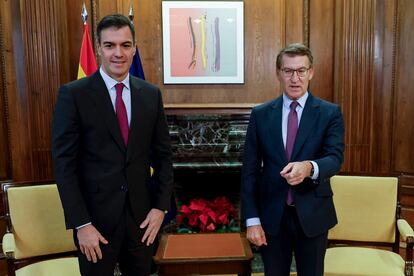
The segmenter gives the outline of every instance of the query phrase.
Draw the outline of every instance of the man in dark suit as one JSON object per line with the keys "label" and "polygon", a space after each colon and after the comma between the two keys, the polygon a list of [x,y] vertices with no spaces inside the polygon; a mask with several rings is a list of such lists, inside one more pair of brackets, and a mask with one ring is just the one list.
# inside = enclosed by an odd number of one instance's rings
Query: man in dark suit
{"label": "man in dark suit", "polygon": [[252,111],[246,137],[242,178],[242,212],[246,222],[248,240],[260,248],[265,268],[265,276],[289,275],[293,251],[296,259],[298,275],[323,275],[324,256],[326,251],[327,231],[337,223],[330,184],[330,177],[339,172],[343,159],[344,144],[343,140],[344,130],[342,114],[338,106],[315,97],[307,91],[309,82],[313,76],[313,58],[310,50],[302,44],[292,44],[281,50],[277,58],[277,74],[283,93],[280,97],[256,107]]}
{"label": "man in dark suit", "polygon": [[[98,51],[102,64],[99,70],[91,76],[63,85],[60,89],[53,122],[53,155],[56,180],[64,210],[67,228],[75,229],[74,236],[82,275],[113,275],[115,264],[119,263],[123,275],[149,275],[152,253],[152,244],[163,220],[165,212],[170,206],[173,180],[172,159],[169,134],[164,113],[161,93],[157,87],[132,76],[128,73],[135,51],[135,31],[129,19],[121,15],[111,15],[103,18],[97,26],[97,37]],[[151,195],[148,183],[150,176],[150,158],[155,171],[157,189]]]}

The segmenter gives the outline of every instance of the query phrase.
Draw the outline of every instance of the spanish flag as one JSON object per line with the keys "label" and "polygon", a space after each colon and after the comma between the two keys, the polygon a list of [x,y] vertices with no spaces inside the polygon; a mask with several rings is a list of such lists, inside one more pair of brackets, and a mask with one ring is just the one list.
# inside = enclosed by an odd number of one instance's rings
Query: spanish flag
{"label": "spanish flag", "polygon": [[97,71],[97,67],[94,53],[89,34],[89,30],[88,25],[86,22],[84,25],[84,29],[82,42],[80,54],[80,58],[77,79],[79,79],[90,75]]}

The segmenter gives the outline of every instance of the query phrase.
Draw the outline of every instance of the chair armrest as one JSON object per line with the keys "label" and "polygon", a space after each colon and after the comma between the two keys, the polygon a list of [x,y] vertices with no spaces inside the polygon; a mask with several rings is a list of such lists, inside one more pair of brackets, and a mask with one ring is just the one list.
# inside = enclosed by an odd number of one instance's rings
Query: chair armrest
{"label": "chair armrest", "polygon": [[406,241],[408,237],[414,238],[414,231],[412,228],[405,219],[398,219],[397,222],[397,226],[399,231],[401,235],[405,242]]}
{"label": "chair armrest", "polygon": [[2,247],[3,251],[7,258],[12,258],[14,257],[15,245],[15,241],[14,234],[12,233],[7,233],[3,236],[2,243]]}
{"label": "chair armrest", "polygon": [[398,219],[397,222],[397,226],[400,233],[406,243],[406,249],[405,256],[406,254],[405,263],[404,274],[407,275],[413,275],[413,266],[412,268],[413,260],[413,256],[414,236],[414,232],[412,228],[405,219]]}

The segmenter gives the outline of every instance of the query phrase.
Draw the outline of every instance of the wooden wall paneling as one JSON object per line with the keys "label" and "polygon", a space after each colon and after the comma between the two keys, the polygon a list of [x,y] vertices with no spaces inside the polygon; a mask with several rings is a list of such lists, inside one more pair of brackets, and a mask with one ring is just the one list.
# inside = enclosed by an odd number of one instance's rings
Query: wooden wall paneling
{"label": "wooden wall paneling", "polygon": [[372,145],[370,155],[371,165],[370,172],[386,173],[391,171],[392,151],[392,135],[393,113],[393,95],[394,90],[393,81],[395,66],[395,58],[394,54],[395,50],[396,20],[397,20],[396,5],[396,0],[390,1],[375,1],[374,40],[374,66],[373,70],[374,86],[374,94],[373,98],[374,104],[374,113],[372,125]]}
{"label": "wooden wall paneling", "polygon": [[[66,4],[63,0],[47,1],[21,1],[11,1],[11,22],[12,36],[8,39],[11,48],[10,53],[9,74],[7,78],[11,85],[7,92],[10,118],[8,127],[10,128],[13,180],[36,180],[49,179],[53,178],[51,159],[51,141],[50,137],[51,127],[51,118],[57,90],[63,78],[68,81],[68,76],[62,77],[70,72],[65,69],[68,65],[66,28],[66,16],[65,9],[59,9]],[[64,43],[58,40],[66,40]]]}
{"label": "wooden wall paneling", "polygon": [[[118,5],[120,2],[119,0],[113,1],[97,0],[93,0],[96,4],[96,16],[97,22],[105,16],[109,14],[120,13],[122,12],[119,10],[118,9]],[[127,0],[123,0],[125,1]]]}
{"label": "wooden wall paneling", "polygon": [[305,22],[304,21],[304,2],[309,2],[306,0],[284,0],[285,8],[285,39],[286,45],[297,42],[307,44],[304,40],[305,36],[304,35],[304,31],[303,27]]}
{"label": "wooden wall paneling", "polygon": [[6,34],[5,30],[9,27],[9,20],[10,10],[9,3],[2,1],[0,3],[0,110],[3,112],[0,112],[0,181],[2,180],[11,179],[11,168],[10,170],[11,159],[9,147],[9,140],[8,134],[9,134],[7,122],[8,116],[8,112],[7,97],[6,93],[7,89],[6,84],[6,51],[5,38]]}
{"label": "wooden wall paneling", "polygon": [[[163,82],[162,73],[162,44],[161,11],[161,1],[154,1],[138,0],[134,2],[134,7],[135,15],[134,19],[136,32],[136,38],[141,60],[143,67],[146,80],[161,87]],[[168,102],[167,97],[167,93],[165,89],[162,89],[164,100],[164,102]]]}
{"label": "wooden wall paneling", "polygon": [[[252,0],[245,0],[245,85],[163,85],[162,58],[161,0],[133,0],[138,45],[147,80],[160,86],[163,92],[165,104],[176,108],[181,105],[192,106],[214,106],[218,108],[249,106],[269,100],[280,94],[280,88],[276,78],[275,60],[278,51],[288,43],[296,41],[308,42],[315,55],[315,77],[311,84],[311,90],[318,96],[339,103],[344,113],[346,125],[346,160],[344,166],[344,172],[414,172],[413,149],[410,144],[413,139],[411,123],[414,111],[409,104],[413,102],[412,81],[409,74],[413,64],[410,48],[414,41],[409,35],[413,21],[413,2],[406,0],[376,1],[372,0],[339,0],[333,1],[311,0],[263,0],[259,2]],[[36,180],[50,175],[50,120],[58,87],[63,83],[76,78],[82,34],[82,25],[80,14],[83,1],[77,0],[31,1],[1,1],[4,41],[4,99],[0,104],[5,104],[9,112],[6,120],[0,116],[9,133],[10,157],[8,161],[9,175],[17,180]],[[89,25],[92,36],[98,19],[109,13],[119,12],[127,14],[130,2],[125,0],[110,1],[88,0]],[[0,174],[4,163],[5,156],[1,155]],[[397,25],[395,17],[398,13],[400,19]],[[398,25],[398,36],[393,32]]]}
{"label": "wooden wall paneling", "polygon": [[[251,1],[245,1],[245,83],[244,88],[240,89],[241,94],[234,96],[242,98],[247,103],[261,103],[276,97],[280,94],[280,85],[276,76],[276,58],[279,50],[284,47],[285,43],[284,30],[285,26],[283,5],[284,7],[284,1],[263,1],[262,5],[257,5]],[[226,101],[232,103],[241,102],[235,99],[232,101]]]}
{"label": "wooden wall paneling", "polygon": [[337,49],[337,53],[335,57],[335,74],[334,87],[335,91],[338,95],[338,102],[342,106],[345,122],[345,160],[343,168],[344,171],[361,172],[369,172],[372,166],[372,162],[370,153],[372,149],[372,144],[375,139],[372,135],[372,124],[374,112],[373,107],[374,88],[373,83],[373,66],[374,32],[375,8],[374,1],[369,0],[357,1],[336,1],[335,42],[335,49]]}
{"label": "wooden wall paneling", "polygon": [[[135,18],[134,18],[137,43],[142,64],[144,70],[145,78],[150,82],[160,86],[162,85],[162,52],[161,9],[161,1],[154,1],[138,0],[134,2]],[[166,92],[163,88],[164,96],[164,103],[166,99]]]}
{"label": "wooden wall paneling", "polygon": [[334,69],[334,49],[335,5],[335,1],[313,0],[310,1],[309,14],[309,47],[311,48],[314,58],[314,76],[310,84],[310,91],[315,95],[329,101],[337,100],[334,97],[333,81]]}
{"label": "wooden wall paneling", "polygon": [[31,156],[32,174],[31,179],[41,180],[42,179],[51,179],[53,176],[51,158],[51,123],[54,103],[56,99],[56,92],[61,83],[62,74],[67,73],[68,60],[63,53],[67,52],[67,47],[62,48],[66,43],[59,43],[60,39],[67,41],[66,30],[66,11],[59,8],[61,5],[65,5],[64,0],[47,1],[49,0],[40,0],[38,1],[22,1],[22,30],[25,53],[26,75],[27,88],[26,92],[27,96],[29,116],[26,118],[29,122],[27,131],[29,132]]}
{"label": "wooden wall paneling", "polygon": [[412,50],[414,43],[414,38],[412,34],[412,30],[414,25],[414,1],[408,0],[398,0],[398,27],[396,67],[395,103],[394,116],[393,143],[393,170],[396,171],[414,174],[414,148],[413,144],[414,138],[414,129],[413,125],[414,111],[413,105],[414,101],[414,80],[413,76],[414,60],[414,56]]}
{"label": "wooden wall paneling", "polygon": [[9,139],[11,158],[12,179],[31,179],[32,175],[32,171],[30,149],[31,145],[30,140],[30,134],[27,130],[29,129],[28,119],[28,107],[26,89],[26,72],[24,56],[24,47],[23,43],[20,4],[20,1],[10,1],[7,3],[8,9],[5,13],[9,13],[10,16],[7,19],[7,25],[8,31],[4,33],[5,37],[6,75],[6,94],[8,101],[9,118],[8,119],[8,126],[10,133]]}

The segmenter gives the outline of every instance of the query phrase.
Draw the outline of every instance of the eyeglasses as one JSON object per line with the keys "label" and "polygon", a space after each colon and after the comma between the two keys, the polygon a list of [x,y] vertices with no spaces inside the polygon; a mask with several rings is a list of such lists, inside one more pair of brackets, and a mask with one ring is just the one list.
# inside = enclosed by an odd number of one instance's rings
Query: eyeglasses
{"label": "eyeglasses", "polygon": [[306,76],[310,68],[302,67],[297,69],[287,68],[283,68],[280,70],[285,78],[291,78],[293,75],[295,71],[300,79]]}

